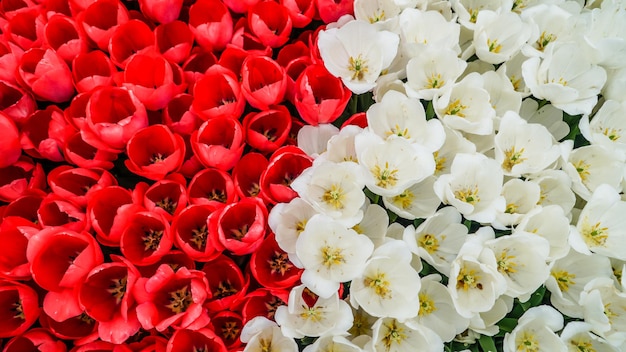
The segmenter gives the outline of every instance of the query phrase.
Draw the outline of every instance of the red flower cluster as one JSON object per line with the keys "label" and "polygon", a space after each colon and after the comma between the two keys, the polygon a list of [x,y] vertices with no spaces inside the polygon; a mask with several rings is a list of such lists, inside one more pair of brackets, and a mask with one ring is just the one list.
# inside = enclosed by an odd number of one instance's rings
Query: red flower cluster
{"label": "red flower cluster", "polygon": [[238,336],[244,323],[262,314],[272,319],[275,308],[286,301],[290,288],[299,283],[301,271],[291,263],[267,226],[268,209],[278,202],[287,202],[296,196],[288,184],[313,162],[306,154],[292,144],[301,125],[334,122],[343,112],[352,93],[324,68],[314,44],[318,28],[352,11],[352,0],[138,0],[4,0],[0,2],[0,146],[0,345],[3,351],[238,351],[243,348]]}

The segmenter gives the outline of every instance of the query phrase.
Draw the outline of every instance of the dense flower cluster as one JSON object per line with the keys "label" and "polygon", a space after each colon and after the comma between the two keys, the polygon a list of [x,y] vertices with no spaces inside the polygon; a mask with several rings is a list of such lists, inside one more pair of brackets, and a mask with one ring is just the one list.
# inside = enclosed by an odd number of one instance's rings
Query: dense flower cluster
{"label": "dense flower cluster", "polygon": [[264,352],[367,351],[618,351],[626,348],[626,290],[622,273],[626,265],[626,149],[622,135],[626,127],[626,7],[620,1],[443,0],[1,0],[0,5],[0,225],[0,345],[3,351],[260,351]]}

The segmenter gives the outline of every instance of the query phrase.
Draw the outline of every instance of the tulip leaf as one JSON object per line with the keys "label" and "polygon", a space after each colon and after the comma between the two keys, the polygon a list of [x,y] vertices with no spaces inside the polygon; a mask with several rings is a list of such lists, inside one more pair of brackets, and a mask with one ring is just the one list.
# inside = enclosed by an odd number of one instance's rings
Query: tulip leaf
{"label": "tulip leaf", "polygon": [[483,352],[495,352],[497,351],[495,343],[492,337],[484,335],[481,335],[479,339],[479,344],[482,349]]}
{"label": "tulip leaf", "polygon": [[435,113],[433,104],[432,100],[430,101],[428,101],[425,112],[426,114],[426,119],[429,120],[435,117]]}
{"label": "tulip leaf", "polygon": [[497,324],[500,330],[497,336],[504,336],[504,334],[512,331],[516,327],[518,323],[518,319],[512,318],[502,318]]}

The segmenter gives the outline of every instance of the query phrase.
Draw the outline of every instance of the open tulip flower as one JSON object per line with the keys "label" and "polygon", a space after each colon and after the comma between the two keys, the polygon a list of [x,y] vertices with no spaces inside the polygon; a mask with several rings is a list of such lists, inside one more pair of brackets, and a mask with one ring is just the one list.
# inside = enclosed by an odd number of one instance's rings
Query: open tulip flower
{"label": "open tulip flower", "polygon": [[620,1],[344,0],[0,0],[0,352],[325,352],[485,352],[626,351],[626,164],[626,10]]}

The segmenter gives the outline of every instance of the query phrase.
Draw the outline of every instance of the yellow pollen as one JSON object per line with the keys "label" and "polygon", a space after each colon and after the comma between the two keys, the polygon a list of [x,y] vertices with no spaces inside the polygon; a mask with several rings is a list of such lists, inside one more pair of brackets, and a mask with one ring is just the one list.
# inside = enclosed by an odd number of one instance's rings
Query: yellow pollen
{"label": "yellow pollen", "polygon": [[226,322],[222,328],[221,329],[223,338],[225,339],[234,340],[237,336],[239,333],[241,329],[239,328],[237,323],[233,321],[229,321],[231,322]]}
{"label": "yellow pollen", "polygon": [[616,141],[621,138],[620,132],[622,131],[618,129],[614,129],[604,128],[603,130],[602,128],[602,133],[608,137],[611,141]]}
{"label": "yellow pollen", "polygon": [[272,274],[276,274],[285,275],[286,272],[290,270],[293,266],[289,260],[287,254],[277,251],[275,251],[274,255],[267,262],[269,263]]}
{"label": "yellow pollen", "polygon": [[576,276],[576,275],[564,270],[559,270],[555,271],[551,271],[551,277],[552,275],[555,279],[559,288],[562,292],[566,292],[568,291],[570,286],[575,284],[577,283],[573,280]]}
{"label": "yellow pollen", "polygon": [[478,12],[479,14],[479,10],[477,9],[471,9],[472,8],[468,9],[468,11],[470,14],[470,22],[472,23],[476,23]]}
{"label": "yellow pollen", "polygon": [[298,235],[302,232],[303,232],[306,226],[307,221],[306,219],[304,220],[298,221],[295,225],[295,229]]}
{"label": "yellow pollen", "polygon": [[378,273],[373,277],[367,277],[363,280],[364,285],[374,290],[375,294],[384,299],[391,299],[391,290],[389,289],[390,283],[385,278],[385,273]]}
{"label": "yellow pollen", "polygon": [[422,234],[417,241],[419,246],[420,247],[424,248],[427,252],[431,254],[435,252],[439,247],[439,242],[436,236],[435,236],[431,234]]}
{"label": "yellow pollen", "polygon": [[457,276],[457,280],[456,289],[462,289],[463,291],[467,291],[471,288],[472,289],[477,288],[480,290],[484,289],[482,285],[479,281],[481,277],[477,275],[475,270],[469,270],[465,267],[462,267]]}
{"label": "yellow pollen", "polygon": [[127,278],[128,277],[122,277],[124,278],[117,279],[113,279],[111,280],[112,282],[107,290],[115,299],[116,300],[116,304],[120,304],[126,292]]}
{"label": "yellow pollen", "polygon": [[539,344],[536,338],[531,332],[525,332],[522,334],[516,340],[517,347],[516,351],[523,352],[539,352],[540,348]]}
{"label": "yellow pollen", "polygon": [[259,347],[261,348],[261,352],[273,352],[274,350],[272,347],[272,343],[271,339],[265,340],[267,339],[260,339],[259,342]]}
{"label": "yellow pollen", "polygon": [[213,293],[214,298],[219,299],[229,296],[233,295],[233,294],[237,293],[237,289],[233,286],[229,280],[225,280],[220,282]]}
{"label": "yellow pollen", "polygon": [[441,172],[445,166],[446,158],[444,157],[440,157],[438,151],[437,151],[433,153],[433,155],[436,165],[435,170],[435,174],[437,174]]}
{"label": "yellow pollen", "polygon": [[162,237],[164,232],[162,230],[158,231],[156,231],[152,229],[151,229],[143,233],[146,235],[141,238],[143,240],[144,246],[144,250],[147,251],[156,251],[158,248]]}
{"label": "yellow pollen", "polygon": [[330,188],[326,190],[322,196],[322,201],[337,210],[343,209],[344,205],[343,203],[345,196],[344,192],[340,185],[334,184]]}
{"label": "yellow pollen", "polygon": [[517,152],[515,147],[512,147],[504,152],[504,159],[502,163],[502,168],[505,170],[510,172],[514,166],[521,163],[528,159],[521,157],[526,149],[522,148]]}
{"label": "yellow pollen", "polygon": [[192,230],[192,234],[190,240],[190,242],[194,244],[197,248],[199,250],[203,249],[205,247],[208,235],[207,225],[206,224],[199,228]]}
{"label": "yellow pollen", "polygon": [[15,313],[13,317],[16,318],[23,320],[25,320],[25,315],[23,309],[23,305],[22,300],[18,300],[18,302],[12,303],[13,307],[11,310]]}
{"label": "yellow pollen", "polygon": [[549,34],[544,31],[543,31],[540,36],[536,43],[537,50],[542,51],[544,51],[545,47],[550,43],[556,40],[556,36],[553,34]]}
{"label": "yellow pollen", "polygon": [[428,315],[437,310],[433,300],[429,296],[424,293],[420,293],[419,298],[420,306],[418,315],[421,316]]}
{"label": "yellow pollen", "polygon": [[166,305],[165,307],[170,309],[173,313],[178,314],[186,311],[189,306],[193,301],[188,285],[186,285],[180,289],[170,292],[170,304]]}
{"label": "yellow pollen", "polygon": [[406,209],[410,208],[413,203],[414,198],[414,194],[408,189],[406,189],[400,194],[393,197],[392,202],[401,208],[406,210]]}
{"label": "yellow pollen", "polygon": [[253,197],[258,195],[260,191],[260,186],[258,183],[254,182],[253,182],[248,190],[248,195]]}
{"label": "yellow pollen", "polygon": [[[383,337],[382,341],[385,347],[385,351],[391,351],[394,344],[399,345],[408,337],[404,332],[404,328],[398,326],[397,320],[393,319],[390,323],[384,325],[386,332]],[[397,348],[392,349],[397,351]]]}
{"label": "yellow pollen", "polygon": [[571,340],[570,343],[573,347],[574,351],[583,352],[596,352],[596,350],[593,346],[592,341],[589,339],[580,338],[577,340]]}
{"label": "yellow pollen", "polygon": [[249,229],[249,225],[248,224],[244,224],[241,228],[237,229],[231,229],[231,233],[234,238],[238,240],[242,240],[243,238],[247,233]]}
{"label": "yellow pollen", "polygon": [[329,246],[324,246],[321,250],[322,259],[322,263],[328,268],[334,265],[338,265],[345,262],[342,253],[342,249],[338,248],[332,248]]}
{"label": "yellow pollen", "polygon": [[408,128],[406,128],[402,129],[397,123],[396,125],[386,132],[386,136],[389,136],[394,135],[408,139],[410,138],[410,134],[409,133]]}
{"label": "yellow pollen", "polygon": [[351,80],[363,80],[364,76],[368,71],[368,67],[366,64],[366,60],[362,58],[361,53],[355,58],[351,56],[349,59],[349,64],[348,68],[352,73]]}
{"label": "yellow pollen", "polygon": [[584,219],[582,227],[582,235],[585,242],[589,247],[605,246],[606,242],[608,238],[608,227],[601,227],[600,221],[592,225],[588,224],[588,219]]}
{"label": "yellow pollen", "polygon": [[398,169],[389,169],[389,163],[385,161],[385,167],[381,168],[378,164],[374,166],[371,171],[374,175],[377,180],[376,185],[382,188],[387,188],[390,186],[394,186],[397,182],[397,177]]}
{"label": "yellow pollen", "polygon": [[578,160],[577,162],[573,163],[573,165],[578,173],[583,183],[587,181],[588,177],[590,174],[589,170],[590,164],[587,163],[583,160]]}
{"label": "yellow pollen", "polygon": [[517,272],[516,266],[518,265],[514,260],[516,256],[508,255],[508,250],[503,250],[500,254],[497,259],[498,271],[506,275]]}
{"label": "yellow pollen", "polygon": [[473,188],[467,188],[455,191],[454,193],[455,197],[456,198],[461,201],[469,204],[474,205],[480,201],[480,197],[478,195],[478,187],[476,186]]}
{"label": "yellow pollen", "polygon": [[442,87],[445,83],[445,82],[442,78],[441,74],[438,74],[432,73],[430,77],[428,78],[427,83],[424,88],[427,89],[434,89]]}
{"label": "yellow pollen", "polygon": [[498,40],[496,39],[492,41],[491,39],[487,39],[487,43],[489,52],[498,53],[501,51],[502,47],[502,45],[498,43]]}
{"label": "yellow pollen", "polygon": [[608,303],[604,305],[604,313],[605,315],[608,319],[610,324],[613,324],[613,318],[614,318],[618,315],[610,309],[611,303]]}
{"label": "yellow pollen", "polygon": [[372,24],[377,22],[382,21],[385,19],[385,11],[383,10],[378,9],[371,17],[368,17],[369,20]]}
{"label": "yellow pollen", "polygon": [[161,154],[163,153],[154,153],[150,159],[149,158],[150,163],[155,164],[164,161],[167,157],[168,156]]}
{"label": "yellow pollen", "polygon": [[512,214],[516,212],[518,208],[518,206],[514,203],[510,203],[506,205],[505,213]]}
{"label": "yellow pollen", "polygon": [[613,272],[615,276],[617,281],[621,283],[622,277],[623,270],[620,268],[613,268]]}
{"label": "yellow pollen", "polygon": [[551,83],[555,83],[559,84],[563,86],[567,86],[568,82],[562,77],[561,77],[557,80],[553,79],[549,82]]}
{"label": "yellow pollen", "polygon": [[178,203],[174,201],[168,197],[166,197],[162,199],[162,200],[155,203],[156,206],[161,208],[170,214],[173,215]]}
{"label": "yellow pollen", "polygon": [[468,107],[462,104],[461,103],[460,99],[456,99],[448,105],[445,111],[444,110],[444,115],[451,115],[460,117],[464,118],[466,116],[463,111]]}
{"label": "yellow pollen", "polygon": [[317,307],[307,307],[303,305],[304,310],[300,315],[301,318],[315,322],[319,322],[322,320],[323,316],[319,308]]}

